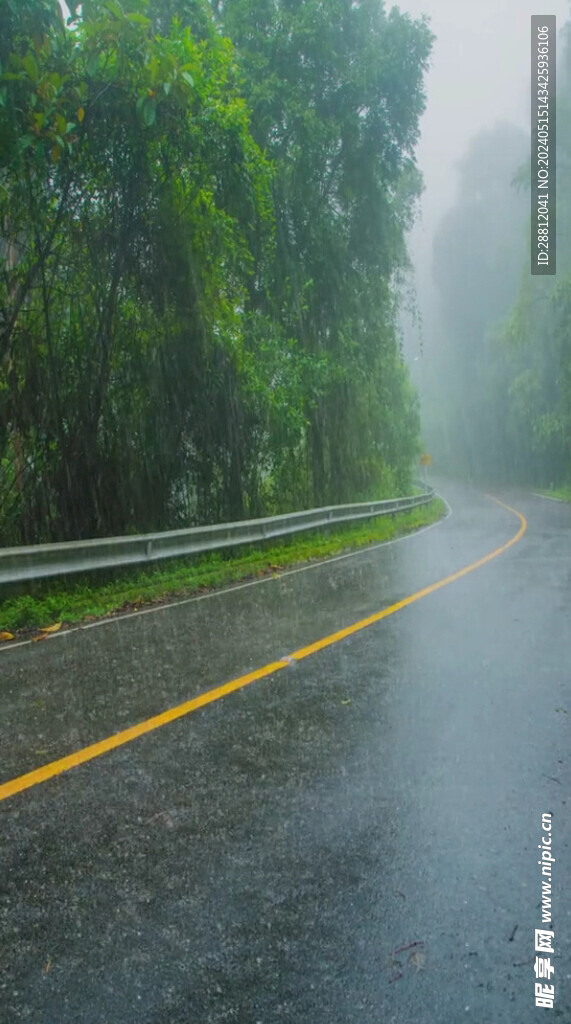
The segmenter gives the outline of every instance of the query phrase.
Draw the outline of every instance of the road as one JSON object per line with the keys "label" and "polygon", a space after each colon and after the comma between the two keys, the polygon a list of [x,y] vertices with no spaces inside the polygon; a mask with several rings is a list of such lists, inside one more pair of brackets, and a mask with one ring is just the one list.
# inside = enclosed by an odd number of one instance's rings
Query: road
{"label": "road", "polygon": [[[555,1004],[548,1019],[571,1021],[569,871],[571,507],[521,493],[497,494],[528,522],[476,490],[445,484],[452,514],[437,526],[398,542],[234,590],[0,652],[2,779],[12,780],[242,676],[247,684],[146,734],[0,801],[0,1020],[41,1024],[405,1024],[529,1024],[547,1012],[534,1006],[534,929],[541,927],[539,847],[542,812],[552,814]],[[303,648],[384,609],[386,616],[310,653]],[[519,533],[519,539],[493,558],[422,596],[424,590],[504,546]],[[252,682],[247,673],[302,652]]]}

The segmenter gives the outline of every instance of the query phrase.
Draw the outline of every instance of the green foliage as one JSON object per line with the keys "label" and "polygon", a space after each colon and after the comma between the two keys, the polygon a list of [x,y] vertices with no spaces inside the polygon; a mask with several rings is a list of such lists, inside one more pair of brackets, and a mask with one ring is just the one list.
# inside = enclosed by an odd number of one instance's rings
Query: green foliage
{"label": "green foliage", "polygon": [[65,26],[57,0],[0,0],[0,481],[0,529],[6,543],[35,542],[165,528],[282,510],[405,485],[418,444],[418,412],[397,348],[394,277],[406,261],[404,238],[421,187],[413,156],[423,104],[422,79],[432,41],[425,26],[369,0],[301,3],[238,0],[220,5],[192,0],[83,0]]}
{"label": "green foliage", "polygon": [[222,24],[236,43],[255,138],[276,168],[273,189],[277,233],[276,257],[270,269],[272,310],[287,335],[296,338],[317,372],[307,374],[304,408],[308,426],[306,442],[312,502],[342,501],[377,485],[390,467],[403,482],[417,447],[418,418],[398,353],[392,281],[406,261],[404,238],[421,185],[412,157],[423,106],[422,79],[432,41],[426,28],[393,10],[387,16],[379,3],[338,0],[267,4],[252,0],[237,0],[222,6]]}

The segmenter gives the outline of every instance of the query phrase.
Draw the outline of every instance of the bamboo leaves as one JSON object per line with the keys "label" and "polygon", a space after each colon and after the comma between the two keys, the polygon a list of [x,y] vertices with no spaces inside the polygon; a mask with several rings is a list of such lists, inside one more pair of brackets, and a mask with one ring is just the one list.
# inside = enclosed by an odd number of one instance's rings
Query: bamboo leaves
{"label": "bamboo leaves", "polygon": [[[1,175],[0,359],[6,378],[0,389],[0,527],[6,542],[36,542],[164,528],[293,508],[329,497],[333,500],[403,484],[416,443],[417,412],[398,354],[391,276],[404,260],[403,233],[420,186],[412,157],[429,37],[424,28],[386,17],[377,4],[276,3],[271,9],[260,0],[232,0],[216,15],[203,0],[83,0],[67,30],[50,0],[24,0],[4,8],[0,85]],[[394,78],[396,93],[384,95],[401,57],[409,69]]]}

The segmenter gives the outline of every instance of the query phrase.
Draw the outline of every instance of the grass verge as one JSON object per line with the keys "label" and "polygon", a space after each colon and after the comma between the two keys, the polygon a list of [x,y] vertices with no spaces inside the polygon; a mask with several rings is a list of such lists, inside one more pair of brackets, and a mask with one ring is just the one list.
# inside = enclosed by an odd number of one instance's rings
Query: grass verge
{"label": "grass verge", "polygon": [[539,489],[537,492],[547,497],[556,498],[567,502],[571,502],[571,487],[560,487],[562,488],[546,489]]}
{"label": "grass verge", "polygon": [[38,628],[61,622],[65,627],[213,591],[221,586],[270,575],[278,575],[280,571],[408,534],[437,521],[446,514],[445,503],[438,498],[425,505],[408,511],[326,531],[312,531],[282,542],[212,554],[206,557],[178,559],[159,564],[150,569],[106,571],[82,577],[69,577],[28,585],[26,592],[19,592],[7,597],[0,607],[0,629],[22,639]]}

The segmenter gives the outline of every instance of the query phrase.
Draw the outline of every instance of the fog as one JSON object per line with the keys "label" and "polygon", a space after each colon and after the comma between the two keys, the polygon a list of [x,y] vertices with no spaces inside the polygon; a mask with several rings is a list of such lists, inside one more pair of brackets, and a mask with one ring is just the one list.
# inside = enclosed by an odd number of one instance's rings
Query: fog
{"label": "fog", "polygon": [[414,250],[420,275],[424,269],[420,257],[429,246],[436,222],[451,204],[456,182],[456,166],[469,141],[480,129],[507,120],[529,130],[530,48],[530,17],[535,14],[556,14],[560,30],[570,9],[567,0],[481,0],[476,4],[469,4],[464,0],[400,0],[398,7],[416,18],[424,14],[428,17],[435,39],[430,70],[426,79],[427,108],[421,122],[422,135],[418,149],[418,159],[425,179],[422,224],[414,234]]}
{"label": "fog", "polygon": [[[524,166],[528,157],[530,85],[530,19],[533,14],[556,14],[559,45],[558,94],[564,77],[561,57],[568,2],[485,1],[474,6],[445,0],[403,0],[399,8],[416,18],[426,15],[435,37],[430,69],[426,79],[426,109],[421,121],[417,158],[425,186],[416,223],[409,237],[415,306],[401,318],[403,350],[422,401],[424,439],[445,471],[509,478],[528,474],[535,458],[535,477],[565,474],[566,456],[547,451],[563,421],[552,405],[562,364],[554,354],[552,368],[539,367],[531,349],[523,356],[526,340],[521,330],[508,356],[504,334],[509,316],[523,317],[522,296],[529,281],[528,215],[529,191]],[[525,443],[533,450],[524,473],[509,436],[522,434],[522,417],[534,421]],[[495,212],[488,203],[475,204],[474,171],[466,172],[466,159],[475,159],[484,189],[494,189]],[[505,444],[500,465],[475,455],[476,450],[499,444]],[[480,308],[479,324],[454,316],[452,306]],[[490,283],[499,277],[503,303],[487,302]],[[475,235],[484,219],[488,226],[487,245],[482,241],[478,258]],[[510,395],[526,391],[518,413],[509,408]],[[559,95],[559,149],[567,136]],[[546,299],[549,285],[532,278],[533,288]],[[490,251],[502,243],[502,233],[511,239],[509,252]],[[551,378],[541,400],[539,379]],[[516,189],[513,180],[518,171],[521,179]],[[473,379],[474,364],[481,379]],[[553,459],[559,468],[547,470]],[[504,145],[506,132],[512,142]],[[456,292],[449,283],[456,278]],[[490,437],[490,423],[497,425]]]}

